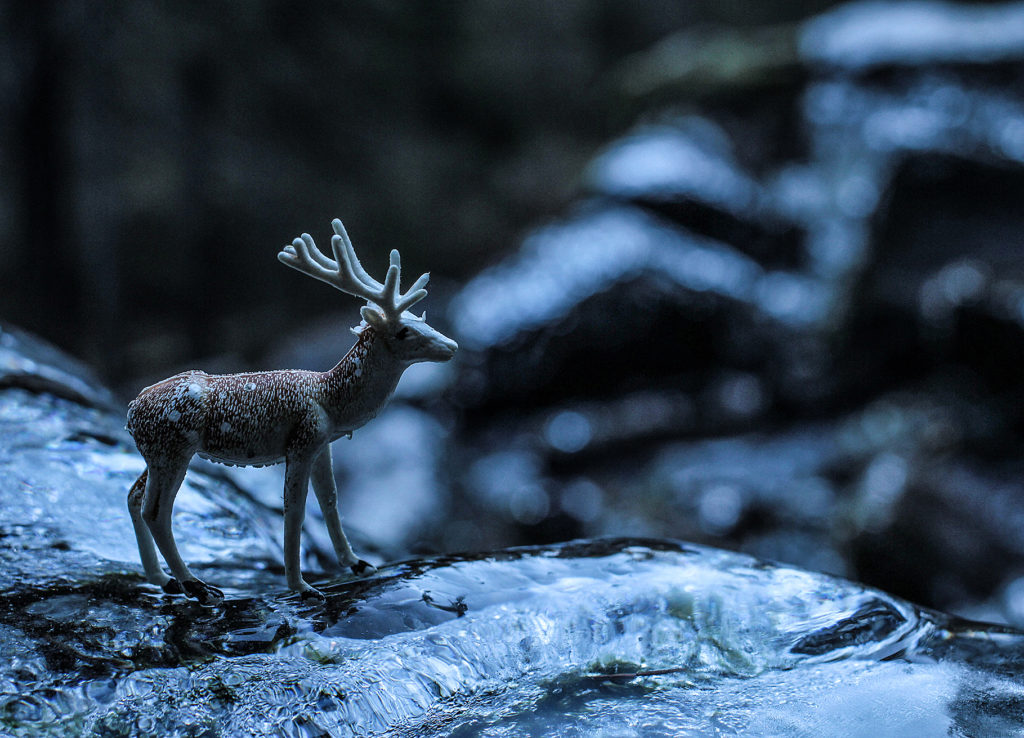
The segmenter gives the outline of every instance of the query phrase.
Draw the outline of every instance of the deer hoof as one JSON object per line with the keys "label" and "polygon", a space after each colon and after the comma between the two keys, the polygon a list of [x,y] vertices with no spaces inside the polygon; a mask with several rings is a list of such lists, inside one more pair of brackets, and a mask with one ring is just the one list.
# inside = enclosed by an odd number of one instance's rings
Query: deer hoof
{"label": "deer hoof", "polygon": [[184,593],[184,590],[178,580],[174,578],[169,578],[161,587],[165,593],[175,595]]}
{"label": "deer hoof", "polygon": [[224,595],[221,590],[196,579],[182,581],[182,585],[187,596],[198,601],[201,605],[216,605],[223,601]]}
{"label": "deer hoof", "polygon": [[308,589],[304,589],[300,594],[301,601],[305,604],[321,604],[325,602],[327,598],[322,592],[315,588],[309,587]]}
{"label": "deer hoof", "polygon": [[354,575],[359,576],[368,576],[376,573],[377,569],[371,564],[364,560],[359,560],[350,566],[351,569]]}

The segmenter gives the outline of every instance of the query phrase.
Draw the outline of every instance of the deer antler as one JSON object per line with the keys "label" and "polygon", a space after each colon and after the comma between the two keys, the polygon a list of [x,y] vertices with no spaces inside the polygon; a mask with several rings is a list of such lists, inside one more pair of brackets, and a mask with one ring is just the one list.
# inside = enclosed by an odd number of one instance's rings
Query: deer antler
{"label": "deer antler", "polygon": [[340,219],[334,219],[331,224],[335,232],[331,242],[334,259],[328,258],[317,248],[313,239],[307,232],[282,249],[278,256],[281,262],[303,273],[325,282],[344,292],[366,300],[380,308],[388,321],[397,320],[402,313],[427,296],[425,286],[430,278],[428,273],[422,274],[404,295],[399,292],[401,264],[399,251],[391,250],[389,267],[383,284],[374,280],[360,264],[351,241]]}

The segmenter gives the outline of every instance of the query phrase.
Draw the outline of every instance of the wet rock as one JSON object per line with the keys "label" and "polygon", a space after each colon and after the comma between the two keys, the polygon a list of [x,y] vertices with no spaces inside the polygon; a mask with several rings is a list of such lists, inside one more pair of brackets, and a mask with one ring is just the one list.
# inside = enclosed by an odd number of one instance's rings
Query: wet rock
{"label": "wet rock", "polygon": [[457,398],[465,405],[489,408],[549,401],[606,394],[664,379],[684,385],[688,375],[698,387],[709,383],[709,373],[724,370],[744,371],[774,359],[789,364],[783,352],[773,357],[772,341],[781,346],[795,328],[822,320],[826,297],[816,281],[793,273],[766,269],[736,249],[696,236],[636,207],[590,202],[570,221],[543,229],[526,241],[519,255],[473,279],[453,301],[455,329],[473,354],[464,358],[466,370],[456,383]]}
{"label": "wet rock", "polygon": [[[1015,205],[1024,194],[1024,167],[973,162],[955,156],[914,157],[905,160],[897,172],[889,202],[878,214],[875,239],[877,255],[865,269],[853,307],[852,340],[861,344],[870,333],[880,350],[872,368],[890,377],[916,377],[940,364],[954,365],[973,372],[991,391],[1004,392],[1017,384],[1014,369],[1024,357],[1024,314],[1021,310],[1024,280],[1022,253],[1024,224]],[[964,191],[974,193],[968,202],[961,196]],[[884,322],[888,330],[878,330]]]}
{"label": "wet rock", "polygon": [[768,190],[738,163],[733,143],[725,131],[710,119],[690,115],[657,125],[642,125],[600,152],[588,168],[586,180],[588,188],[596,194],[638,205],[700,235],[729,244],[751,256],[763,267],[791,269],[799,266],[803,259],[800,232],[776,212]]}
{"label": "wet rock", "polygon": [[[976,459],[960,459],[938,463],[909,477],[905,490],[885,524],[864,530],[856,542],[859,572],[867,580],[891,582],[909,594],[960,604],[978,602],[1011,586],[1024,566],[1024,534],[1020,525],[1024,518],[1024,496],[1020,463],[982,464]],[[1013,598],[991,607],[989,616],[1014,621],[1021,615]],[[921,570],[932,572],[928,577],[920,577]]]}
{"label": "wet rock", "polygon": [[755,90],[761,98],[790,94],[808,79],[824,71],[866,75],[880,70],[1005,65],[1024,60],[1024,10],[1018,1],[986,5],[925,0],[862,0],[843,3],[802,23],[783,23],[771,26],[691,28],[668,36],[649,50],[629,56],[614,72],[612,88],[625,97],[648,105],[667,104],[695,98],[737,104],[749,103],[741,98]]}
{"label": "wet rock", "polygon": [[109,391],[101,385],[86,366],[31,335],[9,325],[0,324],[0,388],[20,388],[35,392],[43,392],[79,403],[111,410],[115,405]]}
{"label": "wet rock", "polygon": [[799,50],[806,63],[813,66],[828,65],[851,70],[863,70],[884,65],[920,66],[946,64],[986,64],[1024,59],[1024,6],[1014,2],[985,6],[923,0],[884,2],[868,0],[844,4],[805,23],[800,31]]}

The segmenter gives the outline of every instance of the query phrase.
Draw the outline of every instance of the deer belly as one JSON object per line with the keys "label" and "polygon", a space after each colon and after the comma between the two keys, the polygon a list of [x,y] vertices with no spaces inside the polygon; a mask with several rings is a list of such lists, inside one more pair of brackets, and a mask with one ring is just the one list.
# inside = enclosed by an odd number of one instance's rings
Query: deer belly
{"label": "deer belly", "polygon": [[232,421],[224,419],[214,419],[203,435],[198,453],[201,457],[224,464],[244,466],[262,466],[283,462],[289,434],[288,429],[262,426],[247,419]]}
{"label": "deer belly", "polygon": [[279,443],[267,443],[265,438],[258,441],[247,442],[243,439],[218,437],[218,434],[210,434],[197,453],[203,458],[223,464],[241,466],[262,466],[271,465],[283,462],[285,458],[283,450],[284,446],[283,440]]}
{"label": "deer belly", "polygon": [[199,451],[197,455],[207,460],[230,466],[249,466],[260,467],[273,465],[281,463],[285,460],[283,456],[258,455],[251,451],[239,453],[234,449],[222,452]]}
{"label": "deer belly", "polygon": [[318,417],[314,411],[318,406],[302,390],[310,374],[299,370],[210,377],[203,388],[202,400],[203,416],[197,452],[201,457],[225,464],[261,466],[283,462],[287,451],[302,434],[298,430],[310,424],[310,419]]}

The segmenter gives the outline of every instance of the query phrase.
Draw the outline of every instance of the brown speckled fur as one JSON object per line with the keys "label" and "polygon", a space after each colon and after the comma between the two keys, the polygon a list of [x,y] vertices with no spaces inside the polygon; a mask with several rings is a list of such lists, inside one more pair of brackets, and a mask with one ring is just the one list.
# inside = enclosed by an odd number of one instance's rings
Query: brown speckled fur
{"label": "brown speckled fur", "polygon": [[184,372],[143,389],[129,406],[127,427],[146,462],[171,455],[198,453],[205,458],[226,464],[263,466],[283,462],[289,448],[308,447],[324,440],[330,442],[364,425],[376,413],[363,409],[359,400],[367,383],[364,368],[373,345],[374,329],[365,327],[355,345],[338,364],[328,372],[285,370],[212,376],[198,369]]}

